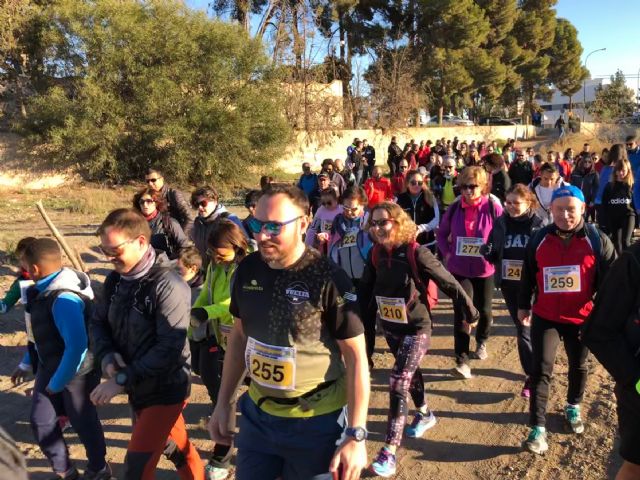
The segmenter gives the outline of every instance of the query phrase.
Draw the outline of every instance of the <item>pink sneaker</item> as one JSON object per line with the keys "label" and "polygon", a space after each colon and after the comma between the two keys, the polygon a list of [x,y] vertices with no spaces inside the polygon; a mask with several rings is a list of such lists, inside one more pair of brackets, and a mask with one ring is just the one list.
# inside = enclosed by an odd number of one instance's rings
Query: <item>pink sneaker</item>
{"label": "pink sneaker", "polygon": [[521,397],[526,398],[530,398],[531,394],[531,389],[530,380],[528,376],[525,380],[523,387],[521,391]]}

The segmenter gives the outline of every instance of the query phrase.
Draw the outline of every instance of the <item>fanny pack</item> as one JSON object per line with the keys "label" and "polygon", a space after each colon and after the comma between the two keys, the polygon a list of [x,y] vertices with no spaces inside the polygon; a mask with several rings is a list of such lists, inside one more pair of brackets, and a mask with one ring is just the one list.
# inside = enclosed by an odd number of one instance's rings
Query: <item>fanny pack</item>
{"label": "fanny pack", "polygon": [[321,382],[318,386],[298,397],[288,398],[284,398],[268,396],[261,397],[257,402],[257,406],[260,407],[264,402],[268,400],[281,405],[288,405],[293,406],[299,404],[303,411],[308,411],[311,407],[308,401],[308,399],[323,390],[334,384],[337,380],[330,380],[332,381]]}

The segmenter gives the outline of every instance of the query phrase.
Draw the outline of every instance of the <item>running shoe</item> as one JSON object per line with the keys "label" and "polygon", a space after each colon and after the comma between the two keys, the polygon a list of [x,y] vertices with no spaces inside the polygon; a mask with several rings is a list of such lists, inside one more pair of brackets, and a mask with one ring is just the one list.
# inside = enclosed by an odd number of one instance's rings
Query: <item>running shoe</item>
{"label": "running shoe", "polygon": [[459,363],[454,367],[453,371],[454,375],[461,377],[465,379],[469,379],[473,378],[469,365],[465,363]]}
{"label": "running shoe", "polygon": [[53,478],[52,476],[50,480],[80,480],[80,475],[78,471],[74,466],[70,470],[62,474],[56,474]]}
{"label": "running shoe", "polygon": [[487,349],[485,343],[478,343],[475,353],[476,358],[480,360],[486,360],[488,357]]}
{"label": "running shoe", "polygon": [[547,434],[544,428],[536,426],[532,428],[532,429],[528,437],[523,444],[524,448],[531,452],[539,455],[543,455],[548,449]]}
{"label": "running shoe", "polygon": [[528,376],[525,380],[523,387],[521,391],[521,397],[526,398],[530,398],[531,394],[531,384],[530,379]]}
{"label": "running shoe", "polygon": [[209,463],[205,467],[205,478],[208,480],[224,480],[228,477],[229,473],[229,469],[217,467]]}
{"label": "running shoe", "polygon": [[82,478],[84,480],[116,480],[114,479],[111,468],[108,463],[104,468],[97,472],[94,472],[90,470],[86,469]]}
{"label": "running shoe", "polygon": [[392,454],[386,447],[383,447],[378,453],[375,459],[370,466],[370,470],[375,474],[382,477],[390,477],[396,473],[396,455]]}
{"label": "running shoe", "polygon": [[434,426],[437,422],[435,415],[430,411],[426,414],[417,412],[411,424],[407,427],[405,432],[407,436],[413,438],[417,438],[421,437],[425,432]]}
{"label": "running shoe", "polygon": [[580,409],[580,405],[574,405],[568,404],[565,408],[565,416],[566,420],[570,427],[573,433],[580,434],[584,432],[584,425],[581,418]]}

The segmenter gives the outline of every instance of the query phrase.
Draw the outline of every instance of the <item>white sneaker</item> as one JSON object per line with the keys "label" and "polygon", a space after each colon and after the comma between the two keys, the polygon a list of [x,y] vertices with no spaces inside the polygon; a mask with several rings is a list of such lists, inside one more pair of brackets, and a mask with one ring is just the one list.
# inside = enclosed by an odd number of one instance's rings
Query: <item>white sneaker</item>
{"label": "white sneaker", "polygon": [[460,364],[456,364],[456,365],[453,370],[454,374],[455,375],[461,377],[465,379],[469,379],[473,378],[470,367],[468,364],[464,363]]}

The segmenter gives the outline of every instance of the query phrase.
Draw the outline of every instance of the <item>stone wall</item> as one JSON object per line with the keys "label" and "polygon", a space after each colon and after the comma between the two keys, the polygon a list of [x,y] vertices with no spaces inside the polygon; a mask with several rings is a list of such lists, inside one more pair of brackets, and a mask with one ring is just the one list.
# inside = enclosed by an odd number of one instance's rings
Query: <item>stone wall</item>
{"label": "stone wall", "polygon": [[317,132],[310,134],[303,132],[298,133],[294,142],[287,147],[285,154],[277,165],[279,169],[288,173],[295,173],[301,171],[301,164],[306,161],[311,163],[313,169],[318,170],[322,161],[326,158],[346,158],[346,148],[350,145],[354,138],[365,139],[376,149],[376,164],[386,164],[387,150],[391,137],[395,135],[401,147],[412,138],[417,142],[431,140],[435,142],[438,138],[452,139],[456,136],[461,140],[494,140],[505,141],[509,138],[525,139],[534,137],[536,133],[535,127],[531,125],[511,125],[509,126],[487,126],[406,128],[394,130],[341,130],[321,132]]}

